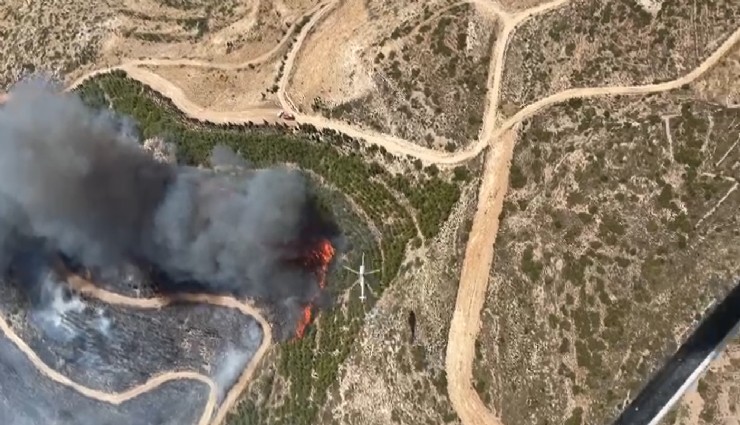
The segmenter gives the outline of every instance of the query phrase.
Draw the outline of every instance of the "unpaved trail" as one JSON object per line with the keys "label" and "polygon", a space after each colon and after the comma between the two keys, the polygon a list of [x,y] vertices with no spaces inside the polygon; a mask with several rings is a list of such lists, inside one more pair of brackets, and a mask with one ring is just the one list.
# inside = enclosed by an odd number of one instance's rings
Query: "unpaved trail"
{"label": "unpaved trail", "polygon": [[474,0],[474,3],[479,4],[483,7],[491,9],[493,13],[497,15],[499,21],[502,26],[493,49],[492,61],[489,66],[488,89],[487,99],[483,122],[479,135],[479,139],[474,145],[473,152],[478,153],[493,140],[489,137],[496,127],[499,107],[501,86],[504,73],[503,71],[506,53],[512,33],[518,26],[534,16],[564,5],[571,0],[557,0],[543,4],[534,8],[522,11],[513,15],[506,12],[496,3],[483,0]]}
{"label": "unpaved trail", "polygon": [[485,302],[488,280],[493,258],[493,246],[498,228],[499,218],[508,184],[509,169],[516,137],[516,130],[510,129],[504,133],[491,150],[487,158],[480,190],[477,207],[464,257],[455,308],[450,327],[446,356],[446,368],[449,394],[452,404],[464,425],[502,425],[500,419],[487,409],[472,385],[472,369],[475,356],[474,343],[480,327],[480,312]]}
{"label": "unpaved trail", "polygon": [[524,108],[494,130],[498,115],[498,108],[505,55],[510,36],[517,25],[534,15],[565,4],[569,0],[557,0],[519,13],[512,16],[493,7],[504,27],[495,46],[489,88],[489,99],[480,138],[474,151],[490,146],[492,150],[487,160],[478,199],[478,205],[463,263],[455,309],[450,327],[446,360],[449,396],[452,404],[464,425],[502,425],[501,420],[488,410],[472,386],[475,343],[480,327],[480,314],[485,301],[490,271],[493,261],[495,240],[504,197],[508,186],[508,175],[514,147],[516,132],[512,127],[549,106],[573,98],[606,95],[637,95],[671,90],[693,81],[702,75],[723,57],[740,39],[740,28],[697,68],[682,77],[666,83],[636,86],[570,89],[543,99]]}
{"label": "unpaved trail", "polygon": [[340,121],[333,120],[319,116],[296,114],[296,121],[303,124],[310,124],[319,129],[331,129],[357,139],[363,140],[367,143],[374,144],[384,148],[389,152],[401,158],[411,156],[427,164],[435,164],[443,166],[454,166],[462,164],[478,155],[480,151],[476,152],[471,151],[462,155],[426,148],[404,139],[374,131],[365,129]]}
{"label": "unpaved trail", "polygon": [[566,4],[570,0],[557,0],[513,15],[503,15],[502,23],[509,32],[502,34],[503,42],[497,42],[494,51],[494,60],[489,93],[489,98],[479,141],[461,150],[451,153],[426,148],[400,138],[364,129],[339,121],[317,116],[304,115],[294,112],[297,122],[309,124],[322,129],[331,129],[385,148],[389,152],[402,157],[409,155],[428,164],[437,164],[443,166],[454,166],[462,164],[474,158],[493,140],[497,139],[509,128],[550,106],[576,98],[616,95],[638,95],[673,90],[698,79],[727,54],[740,40],[740,27],[735,31],[718,49],[691,72],[675,80],[662,83],[639,86],[620,86],[579,88],[566,90],[547,97],[527,106],[498,126],[496,124],[505,55],[509,36],[517,26],[539,13],[543,13]]}
{"label": "unpaved trail", "polygon": [[172,100],[176,107],[186,112],[188,116],[194,117],[212,122],[217,124],[240,123],[249,122],[262,123],[263,121],[274,122],[278,121],[277,114],[280,108],[255,107],[240,111],[230,111],[226,112],[209,110],[191,101],[181,89],[154,72],[133,66],[123,65],[117,69],[125,71],[128,76],[148,86],[157,92]]}
{"label": "unpaved trail", "polygon": [[[462,268],[458,294],[449,333],[446,364],[450,399],[464,425],[500,425],[501,421],[488,411],[471,385],[474,344],[480,325],[480,313],[485,299],[499,217],[508,183],[508,173],[516,136],[515,125],[552,105],[575,98],[617,95],[637,95],[662,92],[678,88],[699,78],[713,66],[740,41],[739,27],[718,49],[691,72],[673,81],[650,85],[576,88],[557,93],[527,106],[497,126],[497,115],[504,62],[509,36],[516,26],[530,17],[567,3],[569,0],[557,0],[511,15],[494,3],[486,5],[496,13],[503,24],[502,35],[495,45],[492,67],[489,76],[489,92],[486,112],[479,140],[464,150],[448,153],[422,147],[408,141],[317,116],[309,116],[295,113],[296,121],[324,129],[331,129],[385,148],[389,152],[402,157],[408,155],[419,159],[423,162],[449,166],[461,164],[473,158],[490,145],[491,150],[487,159],[476,212]],[[73,89],[89,78],[116,69],[122,69],[132,78],[140,81],[166,96],[188,116],[217,123],[241,123],[249,121],[275,121],[276,110],[256,109],[240,112],[215,112],[198,106],[188,100],[184,93],[170,82],[151,72],[138,68],[135,60],[120,66],[90,72],[73,83],[68,89]],[[301,33],[285,64],[285,71],[279,86],[279,99],[284,108],[295,110],[285,93],[295,58],[311,28],[333,6],[328,6],[322,12],[314,16]],[[229,394],[216,419],[220,422],[238,395],[237,386]],[[249,375],[270,343],[266,336],[243,380],[245,385]],[[95,290],[95,296],[109,297],[114,295]],[[262,317],[256,313],[249,313],[258,319]],[[206,302],[216,302],[212,296]],[[5,98],[0,94],[0,103]],[[269,327],[264,328],[267,336]]]}
{"label": "unpaved trail", "polygon": [[181,294],[168,299],[162,298],[149,298],[143,299],[128,297],[99,288],[92,283],[76,275],[68,275],[68,283],[71,288],[109,304],[127,306],[145,309],[160,309],[176,301],[182,301],[215,305],[236,309],[245,315],[252,317],[259,322],[263,333],[262,342],[254,354],[249,364],[242,373],[237,383],[230,388],[219,409],[215,412],[217,400],[217,386],[210,378],[195,372],[167,372],[153,377],[143,384],[121,393],[108,393],[92,389],[79,384],[51,368],[39,358],[33,350],[10,328],[5,319],[0,316],[0,330],[22,351],[38,370],[51,380],[73,389],[81,394],[93,399],[117,405],[154,389],[170,381],[185,379],[196,380],[209,386],[209,397],[198,425],[220,425],[228,412],[245,388],[255,369],[271,344],[272,336],[270,325],[257,309],[247,303],[238,301],[234,298],[204,294]]}
{"label": "unpaved trail", "polygon": [[513,155],[516,133],[511,127],[502,132],[493,133],[498,117],[498,109],[506,50],[512,33],[518,25],[538,13],[542,13],[565,4],[568,0],[556,0],[513,15],[506,13],[494,2],[491,7],[503,25],[495,44],[489,71],[488,98],[478,145],[490,147],[478,196],[478,204],[463,262],[456,302],[449,331],[445,366],[448,379],[448,393],[453,407],[464,425],[503,425],[500,419],[487,408],[472,385],[475,343],[480,327],[480,314],[485,302],[490,270],[493,262],[494,246],[503,201],[508,185],[509,168]]}
{"label": "unpaved trail", "polygon": [[703,75],[725,56],[740,40],[740,28],[737,28],[720,47],[708,57],[696,68],[683,76],[671,81],[655,84],[631,86],[617,86],[595,87],[577,88],[565,90],[542,99],[526,106],[504,122],[498,132],[500,132],[538,113],[542,110],[554,104],[564,102],[576,98],[587,98],[599,96],[634,95],[641,95],[668,91],[679,88],[684,85],[691,83]]}
{"label": "unpaved trail", "polygon": [[283,72],[278,83],[278,89],[277,96],[282,108],[293,113],[298,113],[297,109],[291,100],[287,97],[287,86],[293,73],[295,61],[306,39],[312,30],[330,11],[334,10],[340,1],[334,1],[330,3],[322,5],[322,9],[318,13],[314,14],[310,20],[302,30],[288,55],[283,67]]}
{"label": "unpaved trail", "polygon": [[[232,297],[206,294],[180,294],[167,298],[153,298],[143,299],[127,297],[119,294],[101,289],[90,282],[76,275],[70,275],[68,279],[69,285],[76,290],[110,304],[131,306],[140,308],[159,309],[176,301],[182,301],[215,305],[236,309],[245,315],[253,318],[258,321],[263,333],[262,342],[252,358],[249,364],[242,373],[237,383],[230,388],[220,408],[211,422],[207,421],[203,424],[220,425],[239,396],[243,392],[258,364],[268,349],[272,341],[272,330],[270,325],[258,310],[245,302],[240,301]],[[211,389],[211,397],[216,398],[216,386],[212,382]],[[176,375],[176,372],[160,375],[166,377]],[[210,381],[208,377],[200,375],[202,379]],[[174,377],[170,379],[183,379]],[[209,413],[208,419],[212,418]]]}
{"label": "unpaved trail", "polygon": [[[311,124],[320,129],[331,129],[382,147],[391,153],[400,157],[411,156],[419,159],[426,164],[437,164],[441,166],[454,166],[462,164],[476,157],[488,144],[489,138],[481,137],[479,141],[462,150],[451,153],[422,147],[406,140],[319,116],[311,116],[295,113],[297,123]],[[505,121],[494,132],[493,138],[499,137],[504,131],[549,106],[575,98],[615,95],[636,95],[668,91],[692,82],[701,76],[722,58],[740,39],[739,27],[722,45],[695,70],[675,80],[663,83],[640,86],[622,86],[570,89],[547,97],[527,106]],[[132,78],[144,82],[154,90],[170,98],[187,116],[216,123],[232,123],[237,124],[249,122],[276,122],[278,110],[261,107],[237,112],[212,111],[195,104],[174,84],[155,73],[127,64],[92,71],[75,80],[66,90],[72,90],[92,77],[118,69],[124,71]],[[491,118],[491,113],[486,113],[482,134],[495,126],[495,118]],[[553,2],[535,8],[542,11],[548,6],[564,4],[564,0]],[[495,111],[493,103],[489,101],[489,110]],[[525,11],[521,14],[533,15],[533,11]],[[0,103],[6,97],[0,94]],[[500,81],[493,86],[500,86]]]}

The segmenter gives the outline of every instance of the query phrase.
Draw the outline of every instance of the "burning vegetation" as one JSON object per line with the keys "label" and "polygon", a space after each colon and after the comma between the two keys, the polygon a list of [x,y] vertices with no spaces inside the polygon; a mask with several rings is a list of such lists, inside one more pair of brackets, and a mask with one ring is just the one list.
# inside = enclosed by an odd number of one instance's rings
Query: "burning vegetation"
{"label": "burning vegetation", "polygon": [[[326,288],[326,280],[329,266],[335,254],[335,249],[329,240],[324,239],[319,242],[314,250],[306,257],[306,266],[316,270],[317,280],[320,289]],[[300,339],[304,336],[307,328],[310,324],[313,318],[316,301],[314,297],[303,307],[301,316],[299,318],[295,333],[295,337]]]}
{"label": "burning vegetation", "polygon": [[210,165],[222,172],[184,166],[168,161],[157,161],[141,147],[133,124],[112,114],[89,109],[73,94],[56,95],[41,84],[30,82],[18,86],[0,113],[0,242],[0,259],[5,272],[10,264],[24,262],[24,258],[43,250],[48,261],[59,253],[76,269],[97,270],[109,277],[121,271],[121,265],[131,265],[152,279],[158,293],[203,292],[251,298],[273,310],[279,321],[277,334],[303,336],[326,285],[326,277],[341,233],[301,172],[284,168],[254,169],[224,145],[215,148]]}

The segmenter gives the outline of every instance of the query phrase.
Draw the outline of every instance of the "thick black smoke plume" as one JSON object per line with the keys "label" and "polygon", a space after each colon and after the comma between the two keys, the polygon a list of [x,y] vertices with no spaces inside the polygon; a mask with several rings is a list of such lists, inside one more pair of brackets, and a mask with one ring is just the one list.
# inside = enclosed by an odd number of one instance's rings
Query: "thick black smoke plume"
{"label": "thick black smoke plume", "polygon": [[[175,286],[180,282],[196,282],[209,291],[246,296],[272,301],[301,303],[312,297],[317,289],[314,274],[287,260],[310,248],[318,239],[336,237],[336,229],[320,212],[308,183],[299,172],[281,168],[251,170],[235,175],[159,162],[141,148],[126,122],[110,113],[90,110],[73,94],[54,94],[42,84],[27,82],[15,87],[10,99],[0,111],[0,236],[2,243],[0,259],[7,264],[25,240],[42,240],[47,250],[60,252],[89,267],[107,268],[123,264],[144,262],[162,271]],[[211,159],[216,165],[245,168],[247,164],[226,148],[218,148]]]}

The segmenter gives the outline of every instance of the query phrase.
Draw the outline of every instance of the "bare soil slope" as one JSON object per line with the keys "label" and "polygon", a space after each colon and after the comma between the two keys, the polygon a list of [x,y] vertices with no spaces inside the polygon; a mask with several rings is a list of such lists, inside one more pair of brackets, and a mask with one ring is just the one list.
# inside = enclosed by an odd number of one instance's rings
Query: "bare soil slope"
{"label": "bare soil slope", "polygon": [[233,70],[211,69],[201,67],[181,66],[150,66],[145,68],[151,71],[178,86],[186,96],[198,105],[213,111],[238,111],[253,108],[279,108],[279,102],[275,93],[270,91],[270,87],[275,84],[279,62],[277,60],[240,70]]}

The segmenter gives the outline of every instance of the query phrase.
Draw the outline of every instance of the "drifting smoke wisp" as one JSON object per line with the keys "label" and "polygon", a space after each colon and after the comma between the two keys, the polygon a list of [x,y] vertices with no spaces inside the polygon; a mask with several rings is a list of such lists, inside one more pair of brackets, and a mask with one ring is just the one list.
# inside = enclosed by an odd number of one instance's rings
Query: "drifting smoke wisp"
{"label": "drifting smoke wisp", "polygon": [[[126,263],[147,263],[162,271],[174,282],[197,282],[202,289],[299,305],[315,296],[318,286],[312,272],[286,261],[317,242],[335,236],[336,228],[322,218],[306,180],[299,172],[286,169],[249,170],[236,177],[210,171],[158,162],[142,149],[125,121],[109,113],[90,110],[76,95],[56,95],[40,83],[26,82],[16,88],[0,113],[0,235],[3,242],[0,260],[9,261],[25,240],[40,240],[47,250],[59,251],[88,267],[109,268]],[[212,160],[216,165],[245,168],[247,164],[227,148],[215,149]]]}

